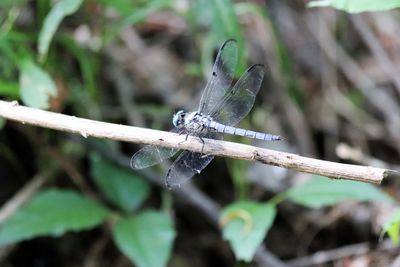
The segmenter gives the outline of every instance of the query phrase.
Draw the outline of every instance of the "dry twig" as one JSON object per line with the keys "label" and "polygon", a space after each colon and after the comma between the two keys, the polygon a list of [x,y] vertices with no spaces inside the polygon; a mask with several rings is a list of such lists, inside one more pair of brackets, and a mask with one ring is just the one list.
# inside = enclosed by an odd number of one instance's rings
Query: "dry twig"
{"label": "dry twig", "polygon": [[[69,132],[78,133],[85,137],[91,136],[135,143],[149,144],[198,152],[202,151],[202,143],[196,138],[190,138],[184,143],[184,136],[178,136],[177,134],[143,128],[108,123],[79,118],[75,117],[22,106],[15,102],[0,101],[0,116],[16,121],[27,124]],[[209,154],[228,157],[245,160],[254,161],[290,169],[297,171],[321,175],[336,179],[346,179],[374,183],[381,183],[383,179],[392,174],[397,176],[397,172],[386,169],[372,167],[338,163],[320,160],[304,157],[298,155],[270,150],[242,144],[209,139],[205,139],[206,145],[203,152]]]}
{"label": "dry twig", "polygon": [[371,252],[371,250],[378,251],[378,253],[382,251],[398,250],[398,246],[394,246],[390,240],[386,240],[386,241],[379,244],[376,248],[372,248],[370,243],[366,242],[357,244],[349,245],[324,251],[320,251],[311,255],[291,260],[285,262],[288,266],[293,267],[320,266],[321,264],[334,261],[348,257],[360,256]]}
{"label": "dry twig", "polygon": [[48,173],[43,174],[38,174],[9,200],[1,207],[0,212],[0,225],[4,223],[9,217],[14,214],[16,210],[28,200],[42,187],[45,182],[49,177]]}

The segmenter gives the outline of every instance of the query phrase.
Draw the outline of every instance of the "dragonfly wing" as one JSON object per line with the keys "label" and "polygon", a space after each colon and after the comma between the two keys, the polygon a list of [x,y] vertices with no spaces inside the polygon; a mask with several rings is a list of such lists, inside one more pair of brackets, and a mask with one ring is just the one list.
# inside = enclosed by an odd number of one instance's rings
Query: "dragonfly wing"
{"label": "dragonfly wing", "polygon": [[130,164],[131,168],[136,169],[143,169],[160,163],[164,160],[171,157],[177,153],[178,149],[161,147],[153,145],[147,145],[134,154],[131,159]]}
{"label": "dragonfly wing", "polygon": [[[213,155],[206,155],[201,153],[188,151],[183,151],[171,166],[167,174],[166,179],[166,187],[171,188],[177,186],[185,182],[195,175],[199,173],[211,162],[214,157]],[[222,136],[220,134],[213,132],[209,132],[200,136],[206,138],[218,139],[222,139]]]}
{"label": "dragonfly wing", "polygon": [[210,113],[211,117],[218,122],[230,126],[234,126],[248,114],[254,104],[255,98],[260,88],[264,75],[264,66],[260,64],[257,64],[252,66],[246,71],[232,88],[226,92],[222,99],[213,109]]}
{"label": "dragonfly wing", "polygon": [[[173,156],[177,153],[179,149],[173,148],[167,148],[154,145],[147,145],[135,153],[131,158],[130,165],[132,169],[143,169],[160,163],[164,160],[169,158]],[[184,130],[173,128],[170,132],[182,134]]]}
{"label": "dragonfly wing", "polygon": [[201,99],[199,107],[199,112],[208,115],[215,105],[219,103],[227,90],[229,90],[232,83],[233,78],[237,62],[237,43],[235,39],[230,39],[225,42],[221,47],[217,55],[214,65],[212,69],[212,73],[210,77],[203,93]]}
{"label": "dragonfly wing", "polygon": [[171,188],[180,185],[188,180],[196,174],[200,173],[211,161],[215,157],[212,155],[205,155],[200,153],[188,151],[183,151],[179,156],[172,165],[167,174],[166,179],[166,187]]}

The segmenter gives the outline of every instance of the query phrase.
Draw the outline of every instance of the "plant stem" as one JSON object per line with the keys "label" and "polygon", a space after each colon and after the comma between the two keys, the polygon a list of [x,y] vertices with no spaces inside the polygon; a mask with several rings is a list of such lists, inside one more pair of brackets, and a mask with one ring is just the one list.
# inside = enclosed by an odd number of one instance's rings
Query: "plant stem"
{"label": "plant stem", "polygon": [[[136,127],[108,123],[80,118],[52,112],[21,106],[16,101],[12,102],[0,101],[0,116],[12,120],[27,124],[68,132],[77,133],[86,138],[90,136],[128,142],[144,144],[150,144],[164,147],[175,148],[197,152],[201,152],[203,148],[203,144],[195,137],[191,137],[185,142],[185,136],[180,136],[174,133]],[[203,153],[211,155],[222,156],[251,161],[256,161],[262,163],[281,167],[297,171],[320,175],[335,179],[345,179],[380,184],[382,180],[390,175],[398,177],[398,172],[386,169],[373,167],[338,163],[310,158],[304,157],[294,154],[259,148],[253,146],[230,142],[208,139],[204,139],[205,143]]]}

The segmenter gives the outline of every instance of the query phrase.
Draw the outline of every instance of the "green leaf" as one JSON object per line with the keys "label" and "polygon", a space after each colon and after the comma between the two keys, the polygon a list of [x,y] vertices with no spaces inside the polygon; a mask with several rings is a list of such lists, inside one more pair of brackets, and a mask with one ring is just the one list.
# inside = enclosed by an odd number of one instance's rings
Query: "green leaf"
{"label": "green leaf", "polygon": [[12,40],[9,40],[12,38],[9,38],[9,34],[6,35],[0,31],[0,54],[2,55],[0,58],[0,66],[2,77],[2,79],[10,80],[14,80],[16,68],[17,58],[16,54],[14,50],[16,41]]}
{"label": "green leaf", "polygon": [[0,117],[0,130],[2,130],[4,128],[6,121],[3,117]]}
{"label": "green leaf", "polygon": [[345,97],[356,107],[358,108],[362,108],[365,105],[366,99],[365,97],[360,90],[356,89],[352,90],[347,91],[349,92],[344,93]]}
{"label": "green leaf", "polygon": [[67,16],[72,14],[78,10],[83,1],[81,0],[61,0],[54,5],[48,14],[45,19],[42,27],[39,34],[38,46],[39,56],[39,61],[43,62],[47,54],[50,43],[59,25],[63,19]]}
{"label": "green leaf", "polygon": [[388,10],[400,7],[400,0],[382,0],[376,1],[372,0],[315,0],[308,3],[308,7],[323,7],[330,6],[334,8],[352,13],[356,13],[370,11],[381,11]]}
{"label": "green leaf", "polygon": [[111,8],[115,10],[119,15],[128,14],[136,10],[138,3],[140,3],[140,1],[135,1],[117,0],[98,0],[97,2],[100,4],[105,6],[105,8]]}
{"label": "green leaf", "polygon": [[[107,43],[119,32],[126,27],[137,24],[143,22],[147,18],[153,13],[159,10],[167,8],[171,6],[171,0],[153,0],[151,1],[144,1],[145,5],[139,6],[139,5],[132,9],[124,7],[125,11],[126,14],[120,22],[112,26],[112,28],[106,33],[104,42]],[[121,11],[120,8],[119,6],[118,10]],[[113,7],[117,8],[116,6]]]}
{"label": "green leaf", "polygon": [[257,249],[260,245],[265,237],[273,222],[276,214],[275,206],[267,204],[263,204],[245,201],[241,201],[232,204],[223,209],[222,213],[221,222],[223,229],[223,238],[228,241],[234,252],[237,259],[246,261],[250,261],[253,257]]}
{"label": "green leaf", "polygon": [[20,95],[23,102],[27,105],[33,107],[45,109],[49,108],[50,104],[49,105],[50,98],[56,96],[57,92],[55,83],[54,82],[49,75],[32,61],[29,59],[23,59],[20,63],[20,75],[19,79],[20,87]]}
{"label": "green leaf", "polygon": [[13,6],[27,4],[25,3],[29,1],[27,0],[1,0],[0,3],[0,7],[8,7]]}
{"label": "green leaf", "polygon": [[124,211],[131,211],[136,209],[148,196],[150,189],[149,184],[145,181],[134,175],[134,173],[118,167],[103,159],[99,156],[94,154],[91,157],[91,173],[94,181],[107,198]]}
{"label": "green leaf", "polygon": [[17,99],[19,96],[19,87],[18,83],[14,82],[8,82],[1,80],[0,81],[0,95],[3,96],[8,96]]}
{"label": "green leaf", "polygon": [[387,233],[392,241],[395,245],[399,245],[400,243],[399,235],[400,231],[400,209],[398,209],[384,224],[382,228],[382,231],[380,236],[383,237],[384,234]]}
{"label": "green leaf", "polygon": [[229,159],[228,161],[227,159],[228,170],[232,179],[233,184],[234,186],[235,194],[236,198],[241,200],[246,198],[248,194],[249,186],[248,180],[247,176],[249,163],[246,161],[238,161]]}
{"label": "green leaf", "polygon": [[280,78],[282,81],[285,88],[286,93],[289,97],[300,109],[304,109],[306,105],[306,98],[303,93],[303,91],[300,86],[296,77],[296,73],[293,62],[290,56],[289,57],[289,52],[283,41],[283,39],[279,30],[274,23],[270,23],[275,37],[276,43],[275,50],[277,55],[277,59],[280,73],[281,73]]}
{"label": "green leaf", "polygon": [[239,47],[241,48],[242,35],[239,21],[237,16],[235,12],[234,1],[230,0],[213,0],[209,1],[194,1],[193,5],[191,5],[190,14],[195,20],[196,23],[201,26],[206,25],[210,27],[210,33],[209,37],[213,40],[211,44],[213,46],[218,45],[222,42],[229,38],[236,38],[239,42]]}
{"label": "green leaf", "polygon": [[39,193],[24,206],[20,209],[8,220],[0,227],[0,244],[2,245],[30,239],[40,236],[50,235],[53,236],[59,236],[63,234],[67,231],[78,231],[92,228],[104,221],[108,213],[106,209],[93,201],[86,198],[75,192],[52,189]]}
{"label": "green leaf", "polygon": [[96,79],[97,74],[97,70],[99,66],[98,62],[97,55],[80,47],[75,41],[75,40],[68,35],[62,35],[59,39],[62,43],[74,56],[78,62],[82,74],[82,78],[84,83],[84,87],[88,90],[92,99],[96,99],[97,93],[97,83],[98,79]]}
{"label": "green leaf", "polygon": [[392,198],[374,186],[370,184],[360,182],[345,180],[334,180],[323,177],[315,177],[315,178],[301,185],[294,187],[287,192],[287,197],[292,201],[310,208],[319,208],[325,206],[333,205],[339,202],[347,200],[366,201],[380,201],[389,203],[393,202]]}
{"label": "green leaf", "polygon": [[195,1],[191,6],[189,17],[193,17],[194,22],[199,26],[204,27],[204,24],[210,28],[210,33],[202,44],[201,47],[201,64],[203,69],[203,73],[207,76],[209,75],[209,68],[215,60],[214,56],[215,49],[220,47],[225,40],[232,38],[238,40],[238,63],[236,69],[236,74],[240,76],[246,69],[246,65],[245,54],[246,54],[243,36],[237,14],[235,12],[234,2],[231,0],[213,0],[211,1]]}
{"label": "green leaf", "polygon": [[202,73],[201,65],[197,63],[186,63],[184,67],[184,72],[185,74],[197,77],[201,77]]}
{"label": "green leaf", "polygon": [[120,26],[120,29],[127,26],[132,25],[139,23],[143,21],[156,11],[170,6],[172,1],[168,0],[154,0],[152,1],[144,1],[145,5],[141,7],[136,7],[133,11],[127,13],[130,14],[122,19]]}
{"label": "green leaf", "polygon": [[217,35],[222,36],[237,36],[240,31],[239,22],[237,17],[235,13],[233,2],[232,0],[214,0],[209,2],[211,2],[214,8],[210,9],[214,12],[213,17],[214,22],[210,25]]}
{"label": "green leaf", "polygon": [[117,222],[113,230],[113,236],[116,243],[120,250],[133,262],[140,267],[159,267],[166,266],[168,260],[171,254],[173,242],[176,235],[171,217],[163,213],[154,211],[147,211],[135,217],[121,220]]}

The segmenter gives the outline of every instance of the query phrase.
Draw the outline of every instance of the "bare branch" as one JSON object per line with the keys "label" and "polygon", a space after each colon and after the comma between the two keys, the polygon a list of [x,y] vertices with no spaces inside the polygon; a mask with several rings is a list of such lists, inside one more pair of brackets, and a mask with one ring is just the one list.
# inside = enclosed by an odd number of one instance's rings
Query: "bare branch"
{"label": "bare branch", "polygon": [[388,239],[383,242],[380,242],[377,247],[373,247],[370,243],[366,242],[344,246],[328,250],[322,250],[315,253],[311,255],[302,257],[284,262],[291,267],[296,267],[317,266],[324,263],[330,262],[348,257],[360,256],[371,252],[380,253],[384,251],[398,250],[398,246],[395,245]]}
{"label": "bare branch", "polygon": [[[21,106],[16,102],[10,102],[0,101],[0,116],[25,124],[29,124],[68,132],[77,133],[86,138],[90,136],[134,143],[149,144],[186,150],[201,152],[202,148],[202,144],[197,138],[193,137],[184,142],[185,137],[172,133],[149,129],[108,123],[74,117],[32,108]],[[242,144],[217,140],[205,139],[206,144],[203,151],[206,154],[222,156],[251,161],[256,161],[297,171],[321,175],[336,179],[346,179],[380,184],[384,178],[391,174],[397,174],[397,172],[386,169],[372,167],[338,163],[320,160],[304,157],[298,155],[270,150]]]}
{"label": "bare branch", "polygon": [[29,183],[28,183],[20,190],[7,202],[1,207],[0,212],[0,225],[4,223],[9,217],[14,214],[17,209],[21,206],[35,194],[43,185],[49,177],[49,173],[37,174]]}

